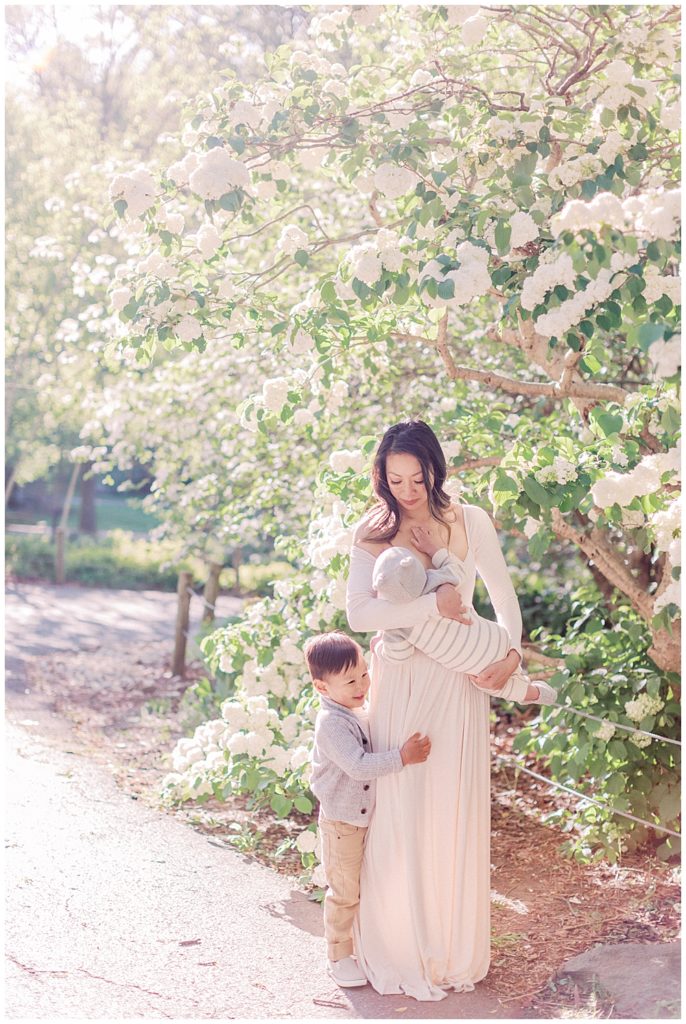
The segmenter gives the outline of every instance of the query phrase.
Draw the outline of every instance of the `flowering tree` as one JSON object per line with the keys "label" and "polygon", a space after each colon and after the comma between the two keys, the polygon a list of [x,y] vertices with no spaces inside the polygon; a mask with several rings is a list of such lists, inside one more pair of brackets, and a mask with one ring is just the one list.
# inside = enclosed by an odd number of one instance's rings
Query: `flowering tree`
{"label": "flowering tree", "polygon": [[[117,336],[118,318],[107,309],[106,290],[113,264],[121,263],[134,245],[139,224],[103,223],[111,211],[102,182],[113,175],[123,159],[145,158],[151,150],[170,159],[183,150],[181,141],[167,134],[177,123],[188,89],[218,77],[217,66],[238,68],[244,81],[253,78],[265,45],[274,46],[291,33],[296,12],[273,9],[265,20],[256,9],[194,6],[164,8],[109,5],[88,10],[88,34],[80,46],[69,40],[61,29],[64,14],[47,6],[13,6],[6,8],[7,52],[13,74],[7,90],[7,228],[6,232],[7,328],[6,457],[9,488],[40,478],[75,449],[86,418],[85,400],[103,409],[102,389],[124,365],[120,355],[106,345]],[[99,469],[104,450],[91,452]]]}
{"label": "flowering tree", "polygon": [[[582,616],[567,638],[549,638],[549,652],[565,658],[555,677],[575,704],[597,705],[609,721],[674,728],[679,660],[679,296],[676,7],[474,7],[462,6],[345,8],[320,11],[311,19],[308,41],[281,47],[267,58],[265,78],[248,88],[228,73],[225,85],[202,97],[183,137],[189,152],[162,172],[142,166],[114,177],[110,193],[119,218],[143,225],[142,252],[118,269],[111,296],[125,326],[125,349],[142,367],[160,351],[199,353],[193,372],[208,380],[227,358],[255,373],[255,382],[234,413],[234,443],[243,445],[246,431],[287,455],[280,467],[315,492],[307,545],[285,536],[280,542],[313,566],[303,577],[280,586],[275,603],[254,606],[246,622],[208,640],[208,651],[245,701],[269,702],[259,728],[248,729],[232,700],[225,727],[212,726],[213,763],[177,751],[175,787],[236,785],[270,796],[286,814],[300,798],[309,728],[294,737],[281,732],[267,710],[298,714],[306,725],[312,702],[296,647],[304,631],[328,627],[340,613],[351,523],[369,500],[368,461],[381,427],[401,415],[420,414],[436,429],[470,497],[490,503],[501,527],[526,538],[534,559],[560,541],[579,553],[593,576],[586,603],[602,604],[602,613]],[[627,780],[637,763],[670,774],[674,761],[610,738],[608,724],[596,735],[578,730],[574,757],[560,756],[562,731],[551,723],[553,772],[623,779],[613,804],[673,819],[673,789],[657,808]],[[582,675],[600,651],[632,669],[613,685],[583,686]],[[298,740],[288,776],[280,749]],[[624,658],[611,642],[618,630],[628,645]]]}

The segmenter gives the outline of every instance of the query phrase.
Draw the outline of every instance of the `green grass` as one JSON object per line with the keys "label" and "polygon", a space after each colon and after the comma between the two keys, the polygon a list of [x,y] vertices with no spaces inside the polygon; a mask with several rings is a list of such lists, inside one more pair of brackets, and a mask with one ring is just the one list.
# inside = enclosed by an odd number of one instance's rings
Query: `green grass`
{"label": "green grass", "polygon": [[[104,538],[97,540],[82,538],[66,543],[65,572],[67,582],[113,589],[146,589],[166,591],[176,591],[179,570],[185,569],[193,573],[195,590],[202,589],[208,568],[197,558],[177,559],[172,544],[151,541],[120,530],[114,530]],[[54,581],[54,546],[48,538],[6,533],[5,542],[6,573],[16,579]],[[247,564],[240,569],[241,593],[267,594],[271,592],[271,582],[287,576],[294,571],[288,563],[276,561],[262,564]],[[224,569],[220,577],[221,589],[235,591],[235,572],[231,569]]]}
{"label": "green grass", "polygon": [[[96,503],[97,527],[99,533],[118,529],[139,533],[147,533],[158,524],[158,520],[144,511],[140,506],[142,500],[110,496],[98,496]],[[6,520],[8,524],[37,524],[41,522],[51,525],[48,517],[30,509],[24,510],[8,510]],[[68,526],[77,530],[80,511],[80,502],[76,498],[69,514]]]}

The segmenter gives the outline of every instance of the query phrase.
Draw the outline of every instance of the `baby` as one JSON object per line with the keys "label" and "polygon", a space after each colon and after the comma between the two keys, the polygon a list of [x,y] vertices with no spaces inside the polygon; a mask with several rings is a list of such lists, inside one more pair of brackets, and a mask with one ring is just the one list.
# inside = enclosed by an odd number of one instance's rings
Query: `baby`
{"label": "baby", "polygon": [[[447,667],[473,676],[504,657],[512,646],[512,639],[506,629],[494,621],[483,618],[472,611],[472,621],[469,625],[441,616],[434,616],[415,626],[383,631],[382,653],[379,642],[375,642],[374,649],[389,660],[401,661],[412,657],[415,648]],[[446,548],[440,548],[427,536],[416,543],[419,550],[431,557],[434,568],[427,570],[409,548],[392,546],[377,557],[374,568],[373,584],[379,598],[392,602],[408,601],[435,590],[445,582],[459,587],[466,575],[464,563]],[[536,703],[551,705],[556,701],[557,691],[541,680],[533,681],[519,666],[502,688],[495,690],[478,687],[493,696],[523,704]]]}

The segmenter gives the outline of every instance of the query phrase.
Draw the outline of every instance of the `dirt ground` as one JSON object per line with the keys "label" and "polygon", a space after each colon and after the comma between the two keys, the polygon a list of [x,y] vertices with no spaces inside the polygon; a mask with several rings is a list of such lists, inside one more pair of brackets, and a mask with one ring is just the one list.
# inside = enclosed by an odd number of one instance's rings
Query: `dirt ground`
{"label": "dirt ground", "polygon": [[[593,992],[583,992],[554,976],[568,959],[598,943],[671,941],[680,934],[679,870],[643,852],[623,856],[619,864],[581,865],[560,854],[563,832],[540,824],[541,815],[551,810],[557,799],[545,785],[522,774],[515,783],[511,769],[494,770],[492,790],[492,892],[493,956],[488,980],[496,985],[502,1001],[526,1005],[531,1017],[614,1017],[613,1007]],[[145,643],[121,649],[116,659],[100,650],[63,653],[26,659],[27,681],[49,699],[55,711],[69,718],[94,759],[107,766],[124,792],[150,805],[159,806],[158,783],[170,769],[170,754],[176,739],[200,723],[192,701],[182,699],[185,691],[202,672],[193,665],[185,682],[172,676],[165,659],[169,651],[167,643]],[[216,801],[169,810],[219,845],[229,845],[299,882],[300,859],[294,852],[276,853],[289,830],[298,832],[307,819],[279,821],[271,813],[250,811],[247,799],[233,798],[223,804]],[[514,732],[505,716],[494,726],[494,745],[499,752],[507,752]]]}

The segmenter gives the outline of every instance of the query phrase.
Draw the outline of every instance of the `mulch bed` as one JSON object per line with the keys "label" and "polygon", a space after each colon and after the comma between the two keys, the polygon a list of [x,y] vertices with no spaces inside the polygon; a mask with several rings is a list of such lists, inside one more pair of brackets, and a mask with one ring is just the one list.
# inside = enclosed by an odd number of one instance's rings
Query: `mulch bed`
{"label": "mulch bed", "polygon": [[[542,817],[568,798],[523,773],[515,781],[512,769],[495,766],[492,787],[492,963],[488,977],[503,1003],[528,1007],[532,1017],[613,1017],[612,1006],[602,1005],[593,997],[554,983],[554,975],[567,960],[598,943],[673,941],[680,934],[679,869],[659,861],[648,850],[623,855],[616,866],[604,862],[583,865],[559,853],[565,836],[560,830],[540,824]],[[69,718],[88,755],[107,766],[124,792],[153,806],[159,806],[158,784],[170,768],[170,755],[176,739],[191,732],[195,725],[193,703],[182,700],[185,691],[204,671],[192,665],[185,681],[172,676],[168,668],[168,650],[165,644],[149,644],[118,651],[116,658],[102,649],[40,657],[26,665],[31,684],[49,698],[56,712]],[[270,811],[250,810],[248,798],[234,797],[224,803],[214,800],[169,811],[208,836],[210,842],[228,846],[296,879],[301,873],[299,854],[278,849],[289,832],[297,833],[309,819],[302,816],[279,821]],[[517,728],[510,715],[501,717],[493,728],[496,751],[508,754]]]}

